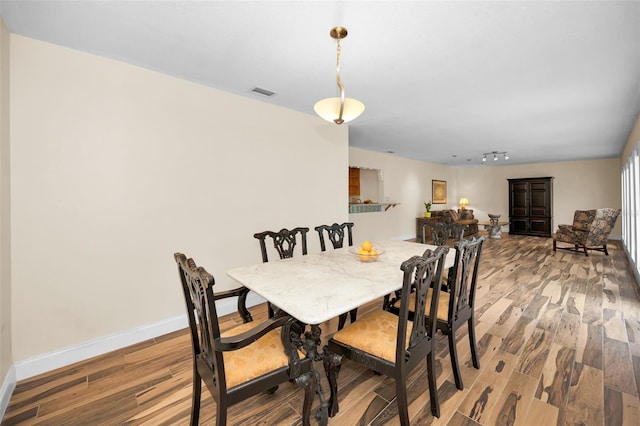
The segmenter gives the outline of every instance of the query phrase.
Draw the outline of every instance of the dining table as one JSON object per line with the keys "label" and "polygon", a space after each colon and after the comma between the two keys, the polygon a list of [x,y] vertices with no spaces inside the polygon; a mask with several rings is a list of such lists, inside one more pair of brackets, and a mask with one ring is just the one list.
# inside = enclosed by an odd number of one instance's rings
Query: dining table
{"label": "dining table", "polygon": [[[401,240],[386,240],[372,243],[378,254],[375,260],[358,256],[358,247],[347,247],[268,262],[233,268],[227,271],[227,275],[310,328],[310,332],[305,333],[307,341],[306,348],[317,361],[332,362],[340,362],[329,358],[333,355],[319,350],[321,329],[319,325],[354,309],[401,289],[403,281],[403,273],[400,267],[403,262],[414,256],[421,256],[428,249],[435,250],[437,246]],[[333,396],[336,390],[331,389],[331,397],[328,404],[319,384],[318,394],[323,412],[317,415],[326,419],[328,415],[335,415],[334,402]],[[453,267],[455,259],[455,250],[450,250],[446,255],[444,269]]]}

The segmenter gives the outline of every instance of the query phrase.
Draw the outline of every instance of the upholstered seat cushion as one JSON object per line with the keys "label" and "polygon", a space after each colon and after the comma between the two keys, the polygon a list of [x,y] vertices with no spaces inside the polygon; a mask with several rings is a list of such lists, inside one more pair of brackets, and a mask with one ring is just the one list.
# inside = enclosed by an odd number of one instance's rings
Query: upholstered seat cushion
{"label": "upholstered seat cushion", "polygon": [[[231,388],[277,369],[288,366],[289,360],[285,352],[281,337],[281,333],[280,329],[276,329],[269,332],[255,342],[243,348],[233,351],[224,352],[223,354],[225,369],[227,388]],[[253,328],[256,324],[251,322],[240,325],[221,334],[221,337],[230,337],[240,334]]]}
{"label": "upholstered seat cushion", "polygon": [[[398,317],[390,312],[378,310],[366,314],[355,322],[335,333],[333,337],[334,340],[391,362],[395,363],[396,343],[398,331]],[[410,337],[411,325],[409,322],[406,337],[406,346],[408,346]]]}
{"label": "upholstered seat cushion", "polygon": [[[450,299],[450,293],[441,290],[440,295],[438,302],[438,308],[436,316],[437,320],[448,321],[448,314]],[[425,309],[429,309],[430,307],[432,295],[433,294],[432,289],[428,289],[427,298],[425,306]],[[409,311],[413,313],[413,308],[415,305],[415,293],[410,294],[409,307]],[[399,309],[401,301],[397,300],[393,306]]]}

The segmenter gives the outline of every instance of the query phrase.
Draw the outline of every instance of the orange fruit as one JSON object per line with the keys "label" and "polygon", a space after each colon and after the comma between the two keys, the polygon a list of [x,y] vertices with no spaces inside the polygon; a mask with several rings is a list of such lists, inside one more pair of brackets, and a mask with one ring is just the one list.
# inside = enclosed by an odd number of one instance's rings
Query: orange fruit
{"label": "orange fruit", "polygon": [[377,260],[378,254],[378,253],[375,249],[371,249],[369,253],[369,257],[371,261],[373,261]]}
{"label": "orange fruit", "polygon": [[361,245],[361,249],[366,251],[369,252],[372,248],[372,243],[369,241],[364,241]]}

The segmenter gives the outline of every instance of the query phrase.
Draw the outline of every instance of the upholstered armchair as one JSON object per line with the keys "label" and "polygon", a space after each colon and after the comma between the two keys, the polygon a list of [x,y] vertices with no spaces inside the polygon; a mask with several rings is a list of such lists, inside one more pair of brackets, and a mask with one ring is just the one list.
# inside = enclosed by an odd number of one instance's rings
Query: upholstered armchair
{"label": "upholstered armchair", "polygon": [[[620,209],[603,208],[594,210],[575,210],[573,225],[559,225],[557,231],[553,236],[553,250],[559,249],[584,252],[585,256],[588,256],[588,250],[602,251],[608,256],[607,245],[608,237],[620,213]],[[561,247],[557,246],[557,242],[567,243],[573,245],[570,247]]]}

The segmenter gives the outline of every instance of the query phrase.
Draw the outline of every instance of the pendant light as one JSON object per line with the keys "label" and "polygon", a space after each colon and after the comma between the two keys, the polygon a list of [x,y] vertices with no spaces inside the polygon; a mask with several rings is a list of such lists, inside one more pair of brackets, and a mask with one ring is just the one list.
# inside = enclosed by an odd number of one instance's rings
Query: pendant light
{"label": "pendant light", "polygon": [[340,40],[345,38],[348,34],[347,29],[343,27],[333,27],[330,32],[330,36],[337,41],[337,56],[336,79],[339,90],[339,97],[326,98],[317,102],[314,106],[315,112],[322,118],[328,121],[338,124],[351,121],[361,115],[365,108],[364,103],[352,98],[345,98],[345,94],[344,87],[341,80],[340,73],[340,67],[341,51]]}

